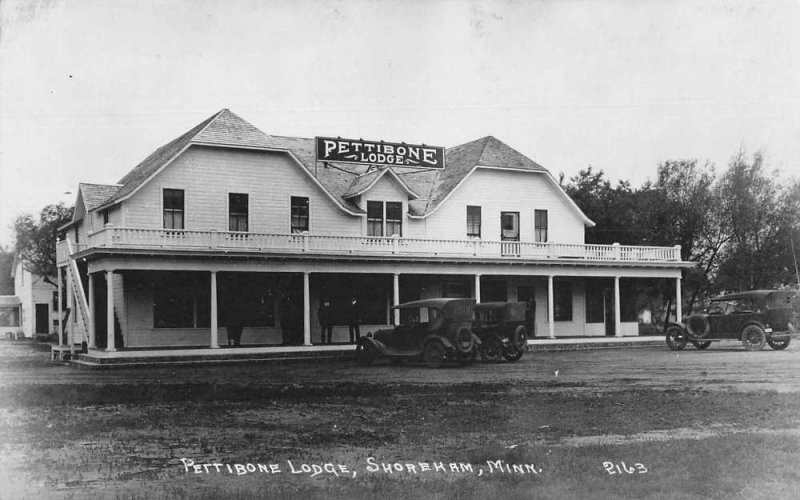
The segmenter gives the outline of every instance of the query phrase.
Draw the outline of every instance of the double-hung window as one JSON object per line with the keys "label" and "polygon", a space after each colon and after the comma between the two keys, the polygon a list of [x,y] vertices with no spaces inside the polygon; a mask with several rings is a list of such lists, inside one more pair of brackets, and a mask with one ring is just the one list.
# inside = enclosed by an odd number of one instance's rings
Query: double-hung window
{"label": "double-hung window", "polygon": [[248,232],[249,198],[248,194],[236,193],[229,193],[229,231],[234,232]]}
{"label": "double-hung window", "polygon": [[309,198],[305,197],[292,197],[291,198],[291,233],[301,233],[309,231]]}
{"label": "double-hung window", "polygon": [[466,209],[467,233],[467,237],[475,237],[479,238],[481,235],[481,206],[467,206]]}
{"label": "double-hung window", "polygon": [[402,227],[403,213],[402,202],[367,201],[367,236],[402,236]]}
{"label": "double-hung window", "polygon": [[184,190],[178,189],[163,189],[163,227],[166,229],[176,229],[180,230],[184,229]]}
{"label": "double-hung window", "polygon": [[534,213],[535,219],[534,223],[535,235],[535,242],[541,242],[543,243],[548,241],[548,214],[547,210],[535,210]]}
{"label": "double-hung window", "polygon": [[367,201],[367,236],[384,236],[383,227],[383,201]]}
{"label": "double-hung window", "polygon": [[386,202],[386,230],[385,234],[388,236],[402,236],[402,202]]}

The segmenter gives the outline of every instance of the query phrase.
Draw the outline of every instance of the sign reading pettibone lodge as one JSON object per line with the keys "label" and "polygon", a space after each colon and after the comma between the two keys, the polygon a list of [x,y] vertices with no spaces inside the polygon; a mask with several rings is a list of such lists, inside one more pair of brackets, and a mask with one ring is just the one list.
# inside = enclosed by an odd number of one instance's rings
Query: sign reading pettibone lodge
{"label": "sign reading pettibone lodge", "polygon": [[316,155],[318,161],[324,161],[367,164],[375,164],[399,166],[444,169],[444,148],[434,146],[393,143],[349,139],[316,137]]}

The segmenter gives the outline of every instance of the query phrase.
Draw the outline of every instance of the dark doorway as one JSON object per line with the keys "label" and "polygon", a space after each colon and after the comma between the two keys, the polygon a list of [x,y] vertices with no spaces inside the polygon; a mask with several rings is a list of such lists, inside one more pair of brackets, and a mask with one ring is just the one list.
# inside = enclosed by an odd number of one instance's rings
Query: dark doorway
{"label": "dark doorway", "polygon": [[42,304],[35,304],[35,333],[40,334],[49,334],[49,305],[46,303]]}
{"label": "dark doorway", "polygon": [[614,336],[616,333],[615,314],[614,303],[614,288],[605,288],[603,294],[604,300],[605,322],[605,332],[606,336]]}

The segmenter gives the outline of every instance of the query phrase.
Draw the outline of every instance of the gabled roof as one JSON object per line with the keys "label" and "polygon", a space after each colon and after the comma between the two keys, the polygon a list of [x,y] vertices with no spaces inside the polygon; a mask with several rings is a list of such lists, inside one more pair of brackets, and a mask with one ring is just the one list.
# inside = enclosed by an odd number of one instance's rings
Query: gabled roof
{"label": "gabled roof", "polygon": [[[587,225],[594,225],[561,189],[546,169],[492,136],[488,136],[465,144],[447,149],[445,153],[446,167],[442,170],[399,168],[316,162],[315,139],[267,135],[229,110],[224,108],[184,134],[156,150],[120,180],[119,186],[91,185],[81,192],[90,193],[92,209],[110,206],[129,197],[190,146],[234,147],[286,153],[323,192],[343,210],[353,215],[361,215],[365,213],[352,199],[364,193],[386,174],[393,176],[409,195],[409,215],[413,217],[426,217],[435,211],[476,168],[501,169],[544,174],[578,212]],[[105,196],[102,202],[96,201]]]}
{"label": "gabled roof", "polygon": [[390,167],[382,167],[375,170],[369,171],[356,177],[352,180],[351,184],[342,196],[347,199],[362,195],[370,189],[383,177],[387,174],[394,178],[404,191],[408,194],[411,199],[415,199],[419,197]]}
{"label": "gabled roof", "polygon": [[97,208],[113,196],[120,190],[121,186],[120,184],[105,184],[79,183],[79,194],[82,196],[84,205],[87,212],[89,212]]}

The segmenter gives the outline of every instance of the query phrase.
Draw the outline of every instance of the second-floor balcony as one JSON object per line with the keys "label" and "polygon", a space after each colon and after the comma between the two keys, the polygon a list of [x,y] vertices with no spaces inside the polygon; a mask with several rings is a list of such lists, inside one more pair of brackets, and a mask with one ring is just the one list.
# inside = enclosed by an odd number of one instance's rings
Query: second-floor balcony
{"label": "second-floor balcony", "polygon": [[[572,260],[588,262],[669,263],[680,263],[680,246],[666,247],[583,244],[539,243],[512,241],[429,239],[393,237],[364,237],[299,234],[283,234],[131,228],[108,226],[89,235],[88,241],[71,244],[73,255],[94,249],[143,250],[162,252],[174,251],[259,253],[263,254],[334,255],[405,257],[503,259],[527,261]],[[62,240],[57,246],[57,260],[59,265],[65,265],[69,252],[67,242]]]}

